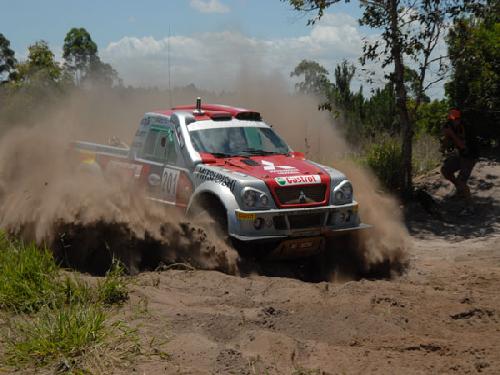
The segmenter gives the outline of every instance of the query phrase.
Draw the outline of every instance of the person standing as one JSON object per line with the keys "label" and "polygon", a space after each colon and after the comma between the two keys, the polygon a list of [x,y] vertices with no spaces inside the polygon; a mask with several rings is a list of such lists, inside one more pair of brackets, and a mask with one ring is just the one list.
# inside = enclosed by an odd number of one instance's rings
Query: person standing
{"label": "person standing", "polygon": [[456,189],[456,194],[464,200],[465,206],[462,214],[468,214],[473,212],[471,194],[467,182],[476,163],[479,157],[479,143],[474,129],[471,124],[464,121],[460,110],[456,109],[451,109],[448,114],[447,121],[443,127],[444,143],[444,149],[453,148],[454,152],[444,160],[441,170],[442,175],[448,180],[453,183]]}

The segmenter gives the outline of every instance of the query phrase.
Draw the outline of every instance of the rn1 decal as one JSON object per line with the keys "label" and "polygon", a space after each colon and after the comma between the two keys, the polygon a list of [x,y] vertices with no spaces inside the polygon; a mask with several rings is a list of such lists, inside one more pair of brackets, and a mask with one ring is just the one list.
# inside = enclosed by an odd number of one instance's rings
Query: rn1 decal
{"label": "rn1 decal", "polygon": [[175,202],[177,189],[177,184],[179,177],[180,172],[178,170],[165,167],[162,174],[161,183],[161,192],[163,199],[168,201]]}
{"label": "rn1 decal", "polygon": [[321,179],[319,175],[302,175],[300,176],[278,177],[275,178],[275,181],[281,186],[293,185],[297,185],[316,184],[321,182]]}
{"label": "rn1 decal", "polygon": [[275,165],[274,163],[264,160],[262,160],[262,165],[264,166],[264,170],[277,174],[291,174],[298,173],[298,171],[295,167],[291,166],[286,166]]}
{"label": "rn1 decal", "polygon": [[206,181],[213,181],[223,186],[227,187],[232,191],[234,191],[236,180],[230,178],[220,173],[204,168],[200,168],[198,172],[198,176],[201,180]]}

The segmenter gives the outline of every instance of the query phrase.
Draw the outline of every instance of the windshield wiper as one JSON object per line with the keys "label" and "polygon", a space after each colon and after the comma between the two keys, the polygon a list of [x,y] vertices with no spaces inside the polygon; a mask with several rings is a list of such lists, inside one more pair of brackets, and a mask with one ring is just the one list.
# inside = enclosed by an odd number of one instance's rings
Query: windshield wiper
{"label": "windshield wiper", "polygon": [[250,149],[246,149],[241,151],[242,153],[246,153],[252,155],[272,155],[283,154],[287,154],[287,152],[268,151],[264,150]]}
{"label": "windshield wiper", "polygon": [[218,152],[210,152],[208,153],[214,156],[214,157],[223,158],[233,157],[234,155],[235,154],[230,154]]}

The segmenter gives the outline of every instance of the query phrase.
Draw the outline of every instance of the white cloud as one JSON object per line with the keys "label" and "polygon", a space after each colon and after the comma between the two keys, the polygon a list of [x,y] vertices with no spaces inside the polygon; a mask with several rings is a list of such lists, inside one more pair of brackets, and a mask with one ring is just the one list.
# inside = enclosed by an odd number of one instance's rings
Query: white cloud
{"label": "white cloud", "polygon": [[182,36],[171,36],[170,38],[156,39],[152,37],[140,37],[128,36],[109,44],[101,53],[102,58],[113,65],[118,71],[126,84],[165,87],[168,83],[168,52],[170,43],[171,72],[174,85],[184,85],[192,83],[201,88],[220,90],[231,89],[244,69],[251,68],[259,72],[278,74],[288,77],[293,68],[303,59],[316,60],[332,72],[335,64],[343,59],[354,61],[361,54],[362,40],[355,18],[345,14],[327,14],[321,21],[311,28],[308,34],[296,37],[273,39],[263,39],[250,37],[238,32],[229,31],[204,33],[196,35]]}
{"label": "white cloud", "polygon": [[225,5],[218,0],[190,0],[190,6],[194,9],[200,12],[205,13],[227,13],[231,9]]}

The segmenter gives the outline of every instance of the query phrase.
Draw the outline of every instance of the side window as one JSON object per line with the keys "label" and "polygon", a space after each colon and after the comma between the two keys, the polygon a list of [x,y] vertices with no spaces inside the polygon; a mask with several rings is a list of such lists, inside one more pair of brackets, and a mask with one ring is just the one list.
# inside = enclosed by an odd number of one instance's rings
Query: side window
{"label": "side window", "polygon": [[149,158],[155,155],[155,148],[158,138],[160,132],[158,130],[154,129],[150,129],[150,130],[147,135],[142,152],[142,156],[146,158]]}
{"label": "side window", "polygon": [[142,157],[146,159],[158,162],[164,162],[172,164],[176,163],[177,156],[175,147],[174,134],[172,128],[158,127],[150,127],[142,152]]}
{"label": "side window", "polygon": [[170,164],[175,164],[177,160],[177,155],[175,147],[174,132],[172,128],[166,128],[165,130],[161,131],[157,141],[155,152],[155,159],[164,161]]}

